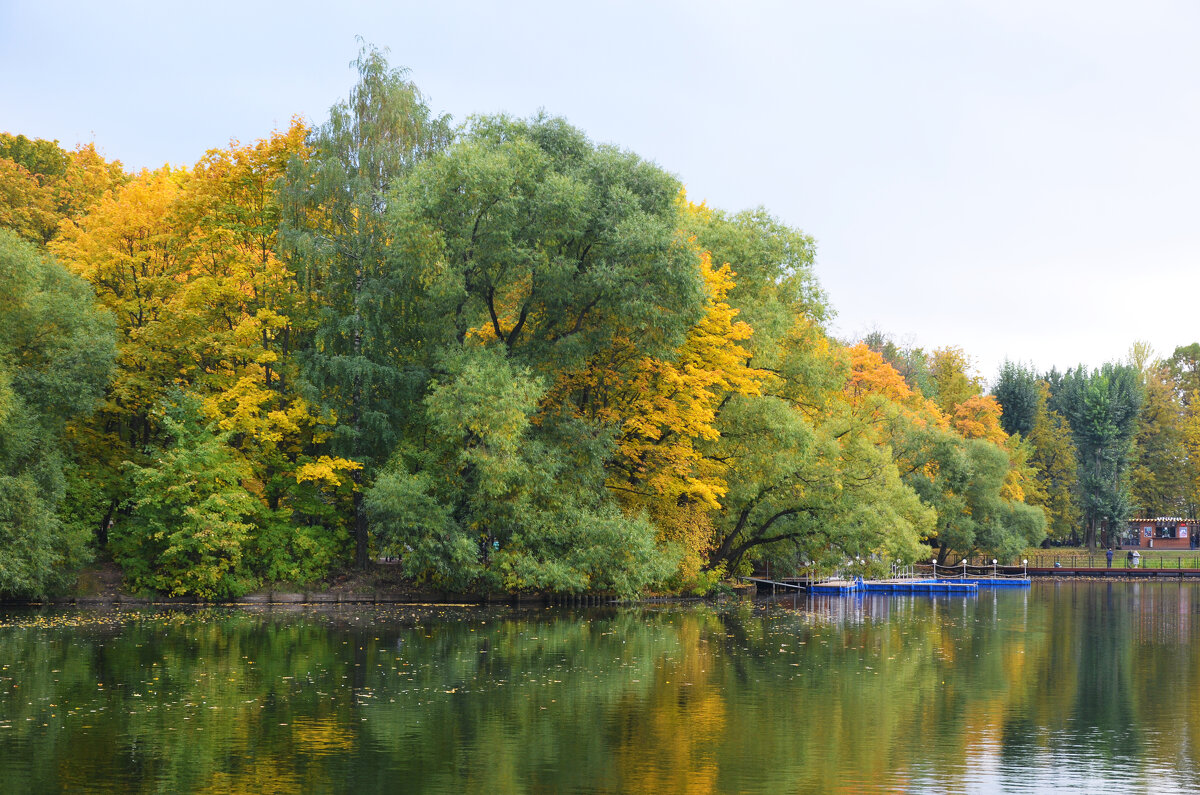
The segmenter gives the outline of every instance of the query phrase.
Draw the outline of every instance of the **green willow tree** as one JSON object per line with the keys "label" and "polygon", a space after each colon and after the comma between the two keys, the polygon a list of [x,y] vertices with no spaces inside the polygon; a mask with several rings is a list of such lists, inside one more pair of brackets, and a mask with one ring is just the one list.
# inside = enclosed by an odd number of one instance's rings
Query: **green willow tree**
{"label": "green willow tree", "polygon": [[0,595],[38,596],[65,583],[88,554],[89,529],[73,521],[65,501],[69,464],[63,431],[68,421],[94,411],[111,371],[115,352],[113,323],[107,313],[97,308],[89,286],[9,232],[0,229]]}
{"label": "green willow tree", "polygon": [[728,299],[755,330],[745,344],[751,355],[749,364],[766,374],[761,395],[726,395],[716,417],[719,437],[701,446],[704,455],[728,468],[726,493],[712,519],[713,537],[705,568],[711,572],[737,572],[762,559],[789,566],[805,560],[828,564],[877,553],[888,559],[912,559],[924,554],[918,540],[932,529],[934,516],[903,483],[885,441],[876,432],[874,421],[842,398],[848,375],[847,362],[821,326],[833,314],[813,274],[814,242],[761,210],[733,215],[716,212],[692,214],[689,229],[717,263],[730,263],[738,285]]}
{"label": "green willow tree", "polygon": [[1046,518],[1042,509],[1003,497],[1003,486],[1010,467],[1009,457],[1002,447],[977,439],[964,439],[955,433],[934,428],[911,426],[908,432],[912,438],[905,443],[912,461],[921,463],[906,473],[905,481],[917,492],[923,503],[936,510],[939,559],[944,562],[949,551],[963,558],[980,551],[1004,560],[1014,560],[1024,548],[1039,545],[1045,536]]}
{"label": "green willow tree", "polygon": [[367,505],[385,547],[399,554],[407,574],[456,588],[474,587],[486,590],[613,591],[630,596],[670,575],[673,562],[655,546],[654,529],[643,516],[625,516],[605,489],[603,468],[597,465],[611,450],[610,438],[593,434],[570,440],[537,430],[531,421],[545,392],[540,380],[505,358],[500,347],[471,347],[446,365],[452,376],[434,383],[424,403],[428,426],[421,445],[397,456],[368,492]]}
{"label": "green willow tree", "polygon": [[632,363],[644,356],[671,357],[705,308],[698,253],[681,237],[677,180],[627,151],[596,145],[561,119],[488,117],[476,120],[458,143],[414,168],[390,197],[391,269],[406,290],[401,323],[409,323],[411,345],[401,354],[427,387],[409,418],[404,439],[367,501],[384,547],[408,554],[412,572],[457,586],[471,580],[514,590],[610,588],[627,593],[660,579],[671,569],[654,545],[654,528],[643,516],[623,514],[604,485],[618,427],[588,414],[594,392],[554,387],[618,345]]}
{"label": "green willow tree", "polygon": [[404,307],[409,286],[399,283],[387,259],[392,232],[384,221],[391,188],[414,166],[444,148],[452,137],[448,117],[434,115],[404,70],[390,68],[380,50],[365,46],[354,63],[359,78],[348,99],[333,106],[328,121],[310,132],[310,158],[294,160],[283,185],[281,245],[304,290],[315,307],[317,325],[301,355],[303,375],[318,404],[339,418],[329,445],[335,454],[364,465],[354,473],[356,488],[353,495],[355,562],[362,567],[369,559],[368,521],[362,502],[363,489],[389,455],[397,437],[397,427],[412,398],[398,351],[404,344],[403,321],[410,316]]}

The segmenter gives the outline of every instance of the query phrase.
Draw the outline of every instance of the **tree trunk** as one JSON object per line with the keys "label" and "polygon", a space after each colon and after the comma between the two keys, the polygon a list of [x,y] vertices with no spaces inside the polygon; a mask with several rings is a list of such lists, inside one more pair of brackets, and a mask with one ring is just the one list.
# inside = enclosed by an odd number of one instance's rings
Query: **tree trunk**
{"label": "tree trunk", "polygon": [[[362,469],[354,471],[355,490],[353,497],[356,548],[355,564],[358,569],[365,569],[369,563],[368,524],[363,505],[362,488]],[[353,294],[355,307],[354,316],[354,329],[352,347],[354,358],[354,367],[361,368],[362,344],[362,323],[358,300],[365,280],[361,263],[356,272]],[[354,430],[354,447],[356,452],[361,452],[362,446],[361,412],[359,408],[363,400],[361,375],[354,375],[351,393],[353,409],[352,426]],[[356,460],[361,460],[361,456],[355,456]]]}
{"label": "tree trunk", "polygon": [[115,512],[119,504],[118,500],[111,500],[109,505],[97,528],[97,540],[98,546],[102,551],[107,545],[109,528],[112,523]]}
{"label": "tree trunk", "polygon": [[368,524],[363,503],[361,470],[355,470],[354,479],[356,486],[353,496],[354,522],[354,532],[356,545],[355,558],[355,564],[358,569],[365,569],[369,563]]}

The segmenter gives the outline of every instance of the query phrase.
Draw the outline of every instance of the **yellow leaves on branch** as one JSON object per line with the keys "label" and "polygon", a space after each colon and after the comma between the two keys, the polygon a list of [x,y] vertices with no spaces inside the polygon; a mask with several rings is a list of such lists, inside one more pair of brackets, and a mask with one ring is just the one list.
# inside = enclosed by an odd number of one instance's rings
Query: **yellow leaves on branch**
{"label": "yellow leaves on branch", "polygon": [[294,473],[297,482],[302,483],[308,482],[324,484],[335,487],[343,485],[349,480],[349,473],[362,469],[362,464],[344,458],[322,455],[315,461],[306,463],[299,466]]}
{"label": "yellow leaves on branch", "polygon": [[1009,437],[1001,426],[1001,407],[994,396],[975,395],[954,406],[954,414],[951,420],[952,426],[964,437],[970,439],[982,439],[1003,446]]}
{"label": "yellow leaves on branch", "polygon": [[[78,218],[105,194],[125,180],[120,161],[105,162],[92,144],[85,144],[70,152],[63,152],[63,167],[61,172],[54,168],[50,173],[34,173],[13,159],[0,156],[0,227],[10,228],[25,239],[37,244],[46,244],[53,238],[64,220]],[[11,137],[0,132],[0,139]],[[60,152],[56,143],[50,147]]]}
{"label": "yellow leaves on branch", "polygon": [[628,353],[618,345],[606,362],[596,362],[585,376],[597,406],[595,415],[622,425],[618,446],[618,475],[609,484],[619,493],[665,499],[672,502],[694,501],[716,509],[725,491],[724,464],[705,458],[696,446],[699,441],[719,438],[714,424],[720,403],[728,394],[759,394],[765,374],[748,366],[749,353],[739,343],[753,334],[748,324],[736,320],[737,311],[725,301],[734,284],[734,273],[727,264],[714,269],[708,252],[700,254],[700,268],[708,297],[703,318],[690,330],[674,361],[641,356],[623,375]]}
{"label": "yellow leaves on branch", "polygon": [[[704,251],[701,255],[701,269],[708,298],[705,315],[689,333],[686,341],[680,352],[679,365],[691,380],[712,394],[727,392],[742,394],[759,394],[764,373],[747,366],[748,351],[736,343],[750,338],[754,332],[747,323],[735,320],[738,310],[732,308],[725,299],[735,284],[735,274],[727,263],[716,269],[712,267],[710,254]],[[706,410],[709,423],[716,406],[708,405]]]}
{"label": "yellow leaves on branch", "polygon": [[9,228],[30,242],[43,243],[50,239],[59,222],[55,210],[52,191],[40,184],[36,176],[21,165],[7,158],[0,158],[0,227]]}
{"label": "yellow leaves on branch", "polygon": [[300,435],[304,429],[312,424],[307,405],[302,399],[295,398],[286,410],[269,408],[280,399],[276,391],[265,387],[256,375],[244,375],[227,389],[207,397],[202,402],[203,410],[208,418],[215,421],[220,429],[252,437],[257,445],[264,447],[282,446],[286,439]]}
{"label": "yellow leaves on branch", "polygon": [[49,247],[60,261],[96,287],[98,299],[116,314],[119,327],[124,331],[143,326],[158,316],[161,307],[183,280],[177,269],[181,245],[174,229],[173,207],[189,177],[188,171],[165,167],[156,171],[144,171],[122,188],[105,194],[87,215],[75,221],[64,220],[57,240]]}
{"label": "yellow leaves on branch", "polygon": [[896,410],[918,425],[944,428],[949,426],[949,418],[932,402],[910,388],[900,373],[877,352],[861,342],[849,348],[851,371],[843,391],[848,403],[870,422],[881,422],[890,418]]}
{"label": "yellow leaves on branch", "polygon": [[901,404],[912,401],[913,392],[898,371],[883,359],[882,355],[868,348],[866,344],[861,342],[849,348],[851,367],[851,373],[846,385],[845,391],[850,402],[858,404],[869,396],[880,396]]}

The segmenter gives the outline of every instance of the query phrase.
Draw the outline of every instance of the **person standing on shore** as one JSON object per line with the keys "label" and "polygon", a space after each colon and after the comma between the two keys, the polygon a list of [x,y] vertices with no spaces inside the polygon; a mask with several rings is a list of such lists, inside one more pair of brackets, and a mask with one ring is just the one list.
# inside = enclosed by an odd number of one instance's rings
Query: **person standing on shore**
{"label": "person standing on shore", "polygon": [[1112,548],[1110,547],[1106,550],[1107,568],[1112,569],[1112,564],[1114,552]]}

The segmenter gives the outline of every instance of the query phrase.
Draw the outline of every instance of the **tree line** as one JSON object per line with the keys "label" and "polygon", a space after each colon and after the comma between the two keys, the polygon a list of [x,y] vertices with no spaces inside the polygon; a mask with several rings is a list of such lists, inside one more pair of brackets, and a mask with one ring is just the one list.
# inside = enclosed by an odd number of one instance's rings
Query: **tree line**
{"label": "tree line", "polygon": [[[560,117],[481,116],[459,123],[434,113],[409,76],[366,47],[356,62],[358,84],[316,127],[299,120],[261,140],[210,150],[193,167],[128,172],[87,145],[68,152],[54,142],[0,134],[0,585],[0,594],[31,595],[59,588],[97,551],[113,556],[132,589],[229,599],[267,583],[314,583],[337,569],[389,555],[411,578],[446,588],[519,591],[703,590],[756,564],[833,566],[855,557],[886,570],[889,563],[984,552],[1012,559],[1028,546],[1108,525],[1165,482],[1156,445],[1185,449],[1186,423],[1147,431],[1158,370],[1124,365],[1041,376],[1009,364],[990,395],[960,349],[901,349],[879,333],[852,344],[829,335],[830,306],[813,272],[814,240],[762,210],[729,213],[690,201],[676,178],[630,151],[595,143]],[[1164,383],[1161,399],[1186,409],[1178,383]],[[1147,456],[1118,458],[1136,440]]]}
{"label": "tree line", "polygon": [[1004,408],[1005,429],[1030,440],[1047,489],[1054,497],[1048,502],[1049,532],[1052,542],[1097,546],[1119,543],[1131,517],[1196,517],[1200,488],[1200,343],[1178,346],[1168,357],[1158,358],[1147,343],[1135,341],[1124,360],[1090,370],[1081,366],[1061,373],[1053,369],[1038,376],[1031,367],[1006,362],[993,389]]}

